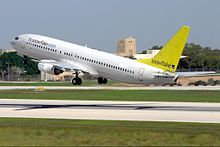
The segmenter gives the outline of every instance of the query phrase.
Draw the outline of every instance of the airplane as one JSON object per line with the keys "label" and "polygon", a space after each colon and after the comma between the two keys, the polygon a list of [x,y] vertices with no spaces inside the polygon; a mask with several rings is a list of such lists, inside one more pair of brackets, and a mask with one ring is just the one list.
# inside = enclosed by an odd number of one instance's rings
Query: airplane
{"label": "airplane", "polygon": [[16,37],[9,42],[17,52],[17,54],[23,56],[27,56],[31,58],[38,63],[38,70],[51,74],[57,75],[61,74],[65,71],[69,71],[73,73],[74,77],[71,81],[73,85],[82,85],[82,75],[87,74],[97,78],[99,84],[106,84],[109,79],[116,81],[128,83],[133,84],[162,84],[171,83],[175,82],[178,78],[178,74],[175,74],[180,58],[189,34],[190,30],[190,26],[182,26],[179,30],[168,42],[161,50],[159,53],[152,58],[148,59],[144,59],[134,60],[109,53],[83,46],[48,37],[36,34],[23,34]]}

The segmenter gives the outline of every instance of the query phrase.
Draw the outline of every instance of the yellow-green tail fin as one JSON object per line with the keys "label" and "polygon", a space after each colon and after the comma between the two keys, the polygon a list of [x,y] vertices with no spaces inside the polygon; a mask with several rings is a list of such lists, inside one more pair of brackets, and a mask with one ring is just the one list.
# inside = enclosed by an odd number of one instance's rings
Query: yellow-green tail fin
{"label": "yellow-green tail fin", "polygon": [[183,50],[190,30],[190,27],[186,26],[182,26],[181,28],[169,41],[161,50],[159,53],[152,58],[150,59],[142,59],[136,61],[153,66],[170,72],[175,72]]}

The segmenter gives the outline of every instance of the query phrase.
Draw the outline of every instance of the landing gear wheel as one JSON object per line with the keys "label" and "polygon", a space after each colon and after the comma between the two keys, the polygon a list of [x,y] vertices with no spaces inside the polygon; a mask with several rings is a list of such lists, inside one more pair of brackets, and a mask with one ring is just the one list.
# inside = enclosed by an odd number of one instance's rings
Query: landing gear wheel
{"label": "landing gear wheel", "polygon": [[101,84],[107,84],[108,80],[104,78],[100,77],[98,79],[98,83]]}
{"label": "landing gear wheel", "polygon": [[101,77],[98,78],[98,83],[101,84],[103,84],[103,78]]}
{"label": "landing gear wheel", "polygon": [[82,83],[82,79],[80,78],[78,78],[76,79],[77,85],[81,85]]}
{"label": "landing gear wheel", "polygon": [[104,78],[103,80],[103,84],[107,84],[108,80]]}
{"label": "landing gear wheel", "polygon": [[76,78],[73,78],[72,80],[72,84],[75,85],[77,85],[77,81]]}
{"label": "landing gear wheel", "polygon": [[80,78],[73,78],[72,80],[72,84],[75,85],[81,85],[82,83],[82,79]]}

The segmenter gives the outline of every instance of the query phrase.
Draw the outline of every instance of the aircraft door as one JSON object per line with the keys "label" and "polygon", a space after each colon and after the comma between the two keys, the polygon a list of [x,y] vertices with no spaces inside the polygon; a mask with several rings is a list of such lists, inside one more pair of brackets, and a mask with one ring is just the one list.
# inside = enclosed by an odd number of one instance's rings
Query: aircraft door
{"label": "aircraft door", "polygon": [[138,79],[141,81],[143,81],[144,72],[144,68],[141,68],[139,71],[138,75]]}

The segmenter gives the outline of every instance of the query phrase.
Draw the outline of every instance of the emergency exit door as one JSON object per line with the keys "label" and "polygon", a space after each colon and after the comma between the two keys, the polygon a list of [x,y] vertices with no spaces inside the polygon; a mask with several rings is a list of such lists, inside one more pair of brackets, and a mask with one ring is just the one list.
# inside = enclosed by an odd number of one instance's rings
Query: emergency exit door
{"label": "emergency exit door", "polygon": [[140,81],[143,81],[144,73],[144,68],[141,68],[139,71],[138,77]]}

